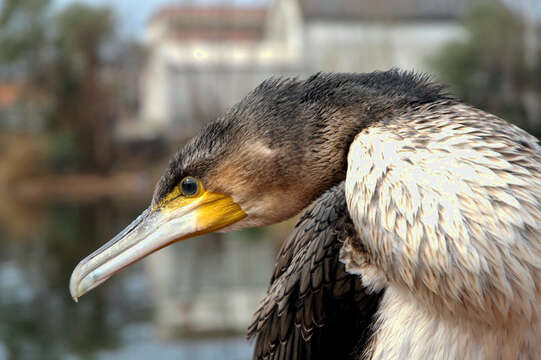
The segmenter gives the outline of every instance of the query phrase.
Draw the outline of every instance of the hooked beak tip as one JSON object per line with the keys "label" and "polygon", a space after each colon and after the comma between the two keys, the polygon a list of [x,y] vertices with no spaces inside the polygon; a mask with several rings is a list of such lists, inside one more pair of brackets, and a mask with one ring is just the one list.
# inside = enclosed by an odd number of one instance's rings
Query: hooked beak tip
{"label": "hooked beak tip", "polygon": [[81,263],[79,263],[74,270],[70,278],[70,283],[69,287],[71,296],[75,302],[78,302],[78,300],[81,295],[78,290],[79,286],[79,271]]}
{"label": "hooked beak tip", "polygon": [[103,272],[98,269],[93,269],[88,273],[88,264],[89,262],[86,258],[77,265],[71,276],[70,281],[70,293],[74,301],[77,302],[79,298],[91,290],[95,288],[110,278],[111,274],[104,275]]}

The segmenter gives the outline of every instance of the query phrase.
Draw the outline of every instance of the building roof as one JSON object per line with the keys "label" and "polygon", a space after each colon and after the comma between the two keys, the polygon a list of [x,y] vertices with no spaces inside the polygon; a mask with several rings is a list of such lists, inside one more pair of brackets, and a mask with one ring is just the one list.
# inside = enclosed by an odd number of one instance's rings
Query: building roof
{"label": "building roof", "polygon": [[263,35],[266,18],[268,9],[264,7],[233,7],[213,6],[209,7],[173,5],[162,8],[151,17],[150,21],[151,25],[157,23],[164,23],[168,26],[168,35],[181,40],[193,39],[218,40],[259,40]]}
{"label": "building roof", "polygon": [[491,1],[489,0],[335,0],[331,1],[327,0],[298,0],[305,18],[356,18],[380,20],[407,19],[453,19],[458,18],[465,14],[474,3],[481,1]]}

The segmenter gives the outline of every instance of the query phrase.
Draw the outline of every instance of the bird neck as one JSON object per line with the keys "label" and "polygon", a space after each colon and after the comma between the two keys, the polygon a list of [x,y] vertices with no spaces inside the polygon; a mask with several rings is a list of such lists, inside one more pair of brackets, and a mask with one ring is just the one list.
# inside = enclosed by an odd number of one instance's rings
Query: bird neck
{"label": "bird neck", "polygon": [[[346,178],[348,151],[355,138],[362,130],[406,113],[420,104],[433,103],[448,97],[441,92],[441,88],[416,75],[394,71],[367,74],[318,74],[303,81],[292,79],[266,81],[229,111],[223,120],[213,124],[198,143],[207,145],[209,153],[217,153],[214,149],[221,148],[226,156],[219,157],[228,167],[227,172],[222,169],[215,174],[225,181],[223,191],[231,191],[228,179],[222,175],[229,172],[235,175],[239,190],[233,198],[244,206],[250,218],[261,218],[259,225],[280,221],[295,215],[330,188]],[[198,144],[196,154],[205,153]],[[231,143],[238,145],[231,150]],[[267,200],[262,199],[262,194],[266,194]]]}
{"label": "bird neck", "polygon": [[382,126],[396,117],[405,115],[421,105],[450,103],[455,100],[444,91],[443,86],[430,82],[426,76],[391,70],[384,72],[377,72],[365,74],[318,74],[305,81],[301,97],[302,108],[300,115],[304,128],[304,141],[303,146],[305,150],[303,162],[307,169],[307,174],[319,181],[320,185],[314,195],[319,196],[323,191],[345,179],[349,148],[355,138],[362,130],[375,125]]}
{"label": "bird neck", "polygon": [[328,104],[325,110],[317,109],[308,109],[305,113],[306,119],[304,161],[307,173],[314,181],[318,181],[320,185],[315,193],[316,197],[327,189],[345,179],[347,167],[347,158],[350,146],[356,137],[362,130],[374,125],[383,123],[394,117],[407,112],[412,107],[407,104],[402,104],[392,99],[371,94],[360,101],[344,106],[340,104]]}

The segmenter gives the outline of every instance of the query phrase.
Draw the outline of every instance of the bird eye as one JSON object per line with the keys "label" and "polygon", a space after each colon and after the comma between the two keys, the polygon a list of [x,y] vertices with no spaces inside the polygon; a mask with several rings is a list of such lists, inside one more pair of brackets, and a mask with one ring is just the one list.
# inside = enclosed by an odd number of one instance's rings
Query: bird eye
{"label": "bird eye", "polygon": [[182,180],[181,185],[181,189],[184,196],[190,197],[196,195],[199,191],[199,184],[198,180],[192,177],[187,177]]}

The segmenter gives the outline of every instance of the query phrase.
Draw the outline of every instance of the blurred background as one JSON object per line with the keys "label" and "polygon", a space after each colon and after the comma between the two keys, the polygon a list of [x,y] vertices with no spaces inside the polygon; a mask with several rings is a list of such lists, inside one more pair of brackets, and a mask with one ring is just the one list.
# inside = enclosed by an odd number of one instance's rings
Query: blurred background
{"label": "blurred background", "polygon": [[118,275],[74,304],[68,293],[68,279],[77,262],[128,224],[149,202],[153,188],[170,155],[205,124],[270,75],[303,76],[319,71],[364,72],[395,67],[426,72],[451,86],[452,91],[467,102],[501,116],[541,137],[541,0],[239,0],[235,1],[113,0],[0,0],[0,359],[250,359],[252,345],[244,339],[245,330],[269,280],[276,251],[294,222],[266,228],[193,239],[163,250]]}

